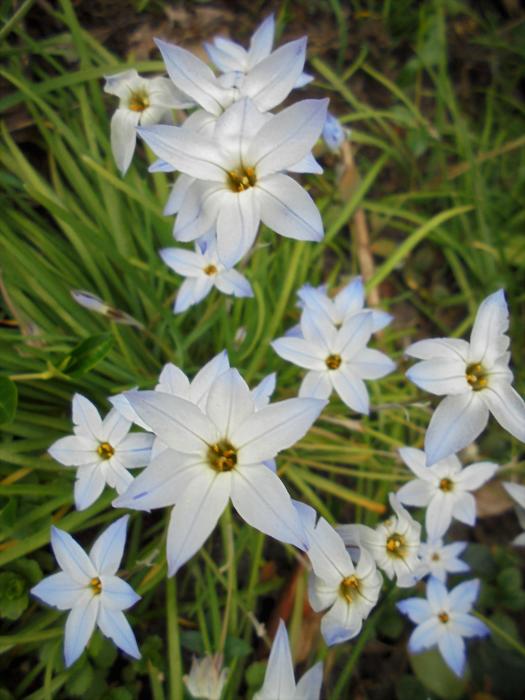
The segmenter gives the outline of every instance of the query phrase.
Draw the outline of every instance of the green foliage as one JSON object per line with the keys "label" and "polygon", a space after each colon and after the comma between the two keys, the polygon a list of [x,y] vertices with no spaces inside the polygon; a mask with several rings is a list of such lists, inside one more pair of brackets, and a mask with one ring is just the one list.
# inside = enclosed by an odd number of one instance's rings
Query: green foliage
{"label": "green foliage", "polygon": [[10,422],[14,417],[16,411],[17,401],[17,389],[15,384],[7,377],[0,377],[0,424]]}
{"label": "green foliage", "polygon": [[443,660],[436,648],[422,653],[410,655],[410,662],[417,678],[423,686],[434,693],[439,698],[446,700],[458,700],[463,697],[467,684],[467,680],[458,678],[449,668]]}

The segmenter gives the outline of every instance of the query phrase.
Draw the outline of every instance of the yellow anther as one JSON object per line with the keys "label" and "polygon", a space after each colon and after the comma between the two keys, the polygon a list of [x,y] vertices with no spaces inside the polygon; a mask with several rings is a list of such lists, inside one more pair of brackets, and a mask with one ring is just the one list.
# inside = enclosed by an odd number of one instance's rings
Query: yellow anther
{"label": "yellow anther", "polygon": [[108,460],[114,455],[115,451],[113,447],[109,442],[103,442],[98,445],[97,452],[100,457],[105,460]]}
{"label": "yellow anther", "polygon": [[238,170],[233,170],[228,172],[228,185],[232,191],[240,193],[252,187],[256,184],[256,178],[255,169],[252,167],[242,167]]}
{"label": "yellow anther", "polygon": [[237,451],[228,441],[224,440],[209,447],[208,456],[210,466],[217,472],[227,472],[233,470],[237,464]]}
{"label": "yellow anther", "polygon": [[94,595],[99,595],[102,591],[102,584],[100,578],[96,577],[95,577],[91,579],[90,583],[90,587],[92,588]]}
{"label": "yellow anther", "polygon": [[387,538],[386,545],[387,551],[394,556],[402,558],[404,557],[404,554],[406,542],[404,537],[397,533],[395,533]]}
{"label": "yellow anther", "polygon": [[452,491],[454,487],[454,483],[451,479],[447,478],[442,478],[439,483],[439,489],[445,492],[450,492]]}
{"label": "yellow anther", "polygon": [[450,619],[448,614],[445,612],[443,611],[438,614],[438,616],[439,620],[443,623],[447,623],[449,620]]}
{"label": "yellow anther", "polygon": [[343,579],[340,585],[340,593],[345,599],[350,604],[359,592],[360,585],[359,580],[354,574]]}
{"label": "yellow anther", "polygon": [[339,354],[331,354],[325,359],[325,363],[329,370],[335,370],[339,368],[341,364],[342,360]]}
{"label": "yellow anther", "polygon": [[209,276],[215,275],[218,271],[216,266],[212,264],[208,264],[204,269],[204,273]]}
{"label": "yellow anther", "polygon": [[488,383],[486,375],[486,371],[480,363],[474,363],[469,365],[466,369],[466,377],[467,383],[471,386],[474,391],[478,391],[487,387]]}
{"label": "yellow anther", "polygon": [[146,110],[150,105],[149,97],[146,92],[141,91],[132,93],[129,99],[128,107],[131,111],[138,112],[142,112]]}

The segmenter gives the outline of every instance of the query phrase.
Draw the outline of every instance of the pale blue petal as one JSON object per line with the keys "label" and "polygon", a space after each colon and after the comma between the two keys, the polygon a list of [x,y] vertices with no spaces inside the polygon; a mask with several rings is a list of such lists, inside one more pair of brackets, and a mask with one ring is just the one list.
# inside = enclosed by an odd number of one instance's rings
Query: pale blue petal
{"label": "pale blue petal", "polygon": [[101,596],[101,604],[105,607],[112,610],[124,610],[132,606],[141,598],[127,582],[115,576],[108,575],[106,576],[101,576],[102,591]]}
{"label": "pale blue petal", "polygon": [[92,547],[90,553],[90,557],[99,575],[113,575],[118,569],[123,555],[126,539],[126,533],[129,516],[125,515],[114,522],[97,538]]}
{"label": "pale blue petal", "polygon": [[466,661],[465,652],[465,645],[463,640],[460,636],[453,634],[449,631],[445,629],[445,633],[441,635],[438,641],[438,648],[445,662],[457,676],[462,677]]}
{"label": "pale blue petal", "polygon": [[32,588],[30,592],[47,604],[55,607],[61,610],[71,609],[78,602],[80,597],[86,591],[86,585],[76,581],[63,571],[45,578]]}
{"label": "pale blue petal", "polygon": [[70,666],[80,657],[90,638],[95,627],[100,605],[99,596],[93,595],[86,605],[80,605],[72,609],[66,621],[65,627],[64,646],[64,654],[66,667]]}
{"label": "pale blue petal", "polygon": [[427,600],[423,598],[411,598],[400,601],[395,605],[401,612],[409,617],[411,621],[417,624],[421,624],[432,617],[432,611]]}
{"label": "pale blue petal", "polygon": [[302,676],[297,685],[295,698],[298,700],[320,700],[320,696],[323,679],[323,662],[318,662]]}
{"label": "pale blue petal", "polygon": [[51,531],[51,544],[58,563],[64,572],[66,573],[73,579],[81,584],[89,582],[97,573],[89,557],[71,535],[64,531],[52,526]]}
{"label": "pale blue petal", "polygon": [[273,642],[268,662],[263,686],[260,693],[268,698],[293,698],[296,690],[293,665],[287,631],[283,621],[280,619],[278,630]]}
{"label": "pale blue petal", "polygon": [[480,582],[478,578],[458,584],[450,593],[449,596],[451,608],[454,612],[463,613],[468,613],[472,607],[479,594]]}
{"label": "pale blue petal", "polygon": [[409,638],[408,646],[411,653],[418,653],[434,645],[438,641],[439,626],[440,624],[435,617],[427,620],[416,627]]}
{"label": "pale blue petal", "polygon": [[118,647],[131,656],[136,659],[140,659],[141,655],[136,642],[134,634],[127,620],[122,612],[115,610],[110,610],[102,606],[100,610],[98,621],[98,625],[103,634],[114,642]]}

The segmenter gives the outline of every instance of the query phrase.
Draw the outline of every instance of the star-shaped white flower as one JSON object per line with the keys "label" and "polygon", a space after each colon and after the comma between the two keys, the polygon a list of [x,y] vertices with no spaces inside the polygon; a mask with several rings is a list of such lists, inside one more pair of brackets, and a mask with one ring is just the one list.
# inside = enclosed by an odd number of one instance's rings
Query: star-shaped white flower
{"label": "star-shaped white flower", "polygon": [[351,549],[358,547],[366,549],[373,557],[378,567],[383,570],[389,579],[397,578],[397,586],[402,587],[412,587],[424,574],[419,555],[421,527],[401,505],[393,493],[389,495],[390,504],[396,515],[377,525],[375,529],[360,524],[342,525],[337,526],[336,530],[342,538],[345,546]]}
{"label": "star-shaped white flower", "polygon": [[139,76],[136,70],[132,69],[110,76],[106,76],[105,92],[116,96],[120,98],[119,106],[113,115],[111,122],[111,142],[113,154],[117,165],[123,176],[128,169],[132,159],[136,144],[136,127],[142,125],[155,124],[165,120],[171,121],[171,110],[190,107],[194,104],[189,98],[177,89],[169,79],[161,77],[149,79]]}
{"label": "star-shaped white flower", "polygon": [[223,660],[222,654],[215,654],[210,656],[206,656],[201,659],[193,657],[190,672],[188,675],[183,676],[183,681],[191,695],[195,698],[199,698],[205,700],[220,700],[221,695],[228,676],[228,668],[222,668]]}
{"label": "star-shaped white flower", "polygon": [[397,603],[397,608],[417,625],[409,640],[409,650],[414,654],[437,645],[438,649],[447,665],[459,676],[463,675],[466,659],[464,638],[488,636],[489,631],[485,624],[469,613],[479,593],[479,580],[473,580],[462,583],[449,592],[441,582],[434,578],[430,578],[427,584],[427,599],[411,598]]}
{"label": "star-shaped white flower", "polygon": [[299,395],[327,399],[334,390],[348,407],[360,413],[369,414],[369,398],[364,379],[375,379],[385,376],[395,368],[395,364],[384,354],[377,350],[366,347],[373,332],[373,312],[367,311],[351,315],[339,329],[323,314],[305,308],[301,318],[301,327],[302,337],[285,336],[277,339],[271,343],[274,350],[284,359],[309,370],[302,382]]}
{"label": "star-shaped white flower", "polygon": [[187,190],[176,220],[174,234],[178,241],[193,241],[216,227],[218,255],[225,266],[230,267],[246,253],[254,242],[260,221],[282,235],[300,240],[319,241],[323,235],[322,218],[312,198],[286,171],[311,172],[310,152],[322,129],[328,100],[305,100],[289,107],[274,116],[261,113],[250,99],[242,99],[228,108],[216,122],[213,139],[184,128],[160,125],[139,129],[140,134],[158,157],[195,180]]}
{"label": "star-shaped white flower", "polygon": [[512,387],[513,375],[509,367],[509,338],[506,334],[509,324],[508,309],[502,289],[485,299],[479,307],[470,336],[470,342],[452,338],[441,338],[416,342],[407,348],[406,354],[421,360],[408,371],[407,375],[417,386],[434,394],[447,396],[433,413],[425,438],[425,450],[429,466],[467,446],[485,429],[491,412],[501,426],[519,440],[525,441],[525,402]]}
{"label": "star-shaped white flower", "polygon": [[252,297],[253,293],[250,283],[242,274],[232,268],[226,268],[221,262],[217,253],[216,239],[207,237],[196,242],[194,251],[178,248],[169,248],[161,250],[160,254],[165,263],[176,272],[187,278],[182,284],[177,295],[174,307],[174,313],[180,313],[186,310],[192,305],[196,304],[206,297],[213,287],[226,294],[238,297]]}
{"label": "star-shaped white flower", "polygon": [[282,618],[279,623],[279,627],[273,642],[262,688],[254,696],[254,700],[320,700],[321,687],[323,678],[323,666],[320,661],[304,674],[296,685],[293,664],[287,631]]}
{"label": "star-shaped white flower", "polygon": [[421,543],[419,553],[421,559],[422,565],[426,572],[445,584],[448,573],[463,573],[470,570],[469,565],[458,557],[464,551],[467,546],[467,542],[455,542],[445,545],[441,539],[436,540],[431,540],[425,543]]}
{"label": "star-shaped white flower", "polygon": [[51,527],[51,545],[62,571],[46,578],[31,589],[31,593],[46,603],[61,610],[71,610],[65,625],[64,651],[66,667],[73,664],[86,646],[96,626],[121,649],[137,660],[140,655],[132,629],[122,611],[134,605],[140,598],[126,582],[116,576],[124,551],[128,516],[124,516],[110,525],[95,541],[88,556],[68,532]]}
{"label": "star-shaped white flower", "polygon": [[[515,508],[519,523],[523,530],[525,530],[525,486],[510,482],[503,482],[503,485],[507,492],[515,502],[517,504]],[[525,532],[521,532],[511,543],[515,546],[525,546]]]}
{"label": "star-shaped white flower", "polygon": [[358,635],[361,630],[363,622],[377,602],[382,584],[382,576],[377,570],[374,560],[364,549],[360,550],[358,562],[355,566],[341,537],[322,516],[316,524],[316,514],[313,508],[302,503],[295,503],[309,538],[308,556],[313,568],[309,580],[309,600],[312,607],[316,612],[328,609],[321,622],[321,632],[327,644],[331,645],[351,639]]}
{"label": "star-shaped white flower", "polygon": [[265,463],[304,436],[326,403],[313,399],[290,399],[258,408],[254,397],[238,372],[232,369],[222,373],[214,381],[209,391],[204,411],[188,400],[159,392],[131,392],[126,395],[129,402],[139,416],[169,448],[158,455],[123,495],[114,502],[115,506],[146,510],[175,504],[168,529],[167,550],[169,574],[173,575],[201,546],[214,528],[230,497],[237,512],[246,522],[264,533],[303,549],[307,547],[304,529],[282,482]]}
{"label": "star-shaped white flower", "polygon": [[63,465],[77,469],[74,491],[75,505],[78,510],[83,510],[96,501],[102,492],[106,483],[120,494],[125,491],[133,479],[128,470],[145,466],[149,462],[153,443],[153,435],[141,433],[128,433],[132,424],[116,410],[112,410],[103,421],[96,407],[87,399],[78,393],[73,396],[72,409],[75,435],[59,439],[48,450],[49,454]]}
{"label": "star-shaped white flower", "polygon": [[398,500],[405,505],[427,507],[425,522],[429,537],[435,539],[442,537],[448,529],[453,517],[470,526],[475,525],[476,513],[475,499],[471,492],[477,490],[495,474],[500,465],[489,462],[479,462],[464,468],[455,454],[436,462],[432,467],[425,466],[426,460],[424,451],[412,448],[403,448],[399,450],[402,459],[418,478],[411,481],[401,487],[397,493]]}

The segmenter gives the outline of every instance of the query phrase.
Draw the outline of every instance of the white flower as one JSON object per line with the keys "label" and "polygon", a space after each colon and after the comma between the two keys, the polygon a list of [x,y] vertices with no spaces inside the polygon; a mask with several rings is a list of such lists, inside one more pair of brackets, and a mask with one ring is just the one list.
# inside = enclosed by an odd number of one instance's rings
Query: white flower
{"label": "white flower", "polygon": [[302,240],[319,241],[323,235],[323,226],[320,214],[310,195],[293,179],[283,173],[293,168],[294,172],[311,171],[310,151],[321,131],[326,112],[327,100],[305,100],[289,107],[275,116],[261,114],[250,99],[243,99],[229,107],[217,121],[213,137],[197,136],[189,129],[159,125],[140,129],[139,133],[159,157],[195,180],[187,190],[176,220],[174,234],[177,240],[187,242],[196,239],[216,227],[218,253],[223,264],[230,267],[246,253],[254,242],[260,221],[277,232],[288,237]]}
{"label": "white flower", "polygon": [[432,467],[425,467],[425,452],[412,448],[403,448],[398,451],[405,463],[418,478],[411,481],[401,487],[396,494],[400,502],[410,506],[427,507],[425,521],[427,532],[430,538],[439,538],[446,532],[453,517],[470,526],[475,525],[476,513],[475,499],[471,492],[479,488],[495,474],[499,466],[490,462],[475,463],[464,469],[456,455],[452,455],[435,463]]}
{"label": "white flower", "polygon": [[132,424],[113,408],[103,421],[96,407],[87,399],[79,394],[75,394],[72,403],[72,413],[75,435],[65,437],[58,440],[47,450],[52,457],[63,465],[77,469],[74,491],[75,504],[78,510],[83,510],[92,504],[101,494],[106,483],[120,494],[125,491],[134,478],[127,470],[145,466],[149,462],[154,436],[142,433],[128,433]]}
{"label": "white flower", "polygon": [[361,548],[357,567],[353,562],[340,535],[321,516],[316,525],[316,514],[313,508],[302,503],[295,503],[309,538],[309,547],[307,553],[313,568],[309,581],[309,598],[312,608],[317,612],[330,608],[321,620],[321,631],[327,644],[331,645],[351,639],[358,635],[361,630],[363,622],[377,602],[382,584],[382,578],[371,555]]}
{"label": "white flower", "polygon": [[51,545],[62,571],[46,578],[31,589],[31,593],[46,603],[61,610],[71,610],[65,625],[64,650],[66,667],[72,665],[86,646],[96,625],[106,637],[110,638],[122,650],[138,660],[140,655],[133,632],[122,611],[134,605],[140,598],[126,582],[116,576],[124,551],[128,515],[111,524],[95,541],[88,556],[68,533],[55,527],[51,527]]}
{"label": "white flower", "polygon": [[[510,482],[503,482],[504,487],[508,493],[516,502],[516,512],[520,526],[525,530],[525,486],[524,486]],[[513,540],[512,544],[516,546],[525,546],[525,532],[523,532]]]}
{"label": "white flower", "polygon": [[437,395],[447,395],[433,414],[425,438],[425,450],[429,466],[465,447],[477,438],[487,424],[491,412],[501,426],[521,441],[525,441],[525,402],[512,387],[513,375],[509,368],[510,354],[508,350],[510,340],[506,334],[509,325],[508,310],[502,289],[485,299],[479,307],[470,336],[470,342],[458,339],[446,338],[419,341],[407,348],[406,354],[421,360],[407,372],[407,376],[419,387]]}
{"label": "white flower", "polygon": [[204,299],[214,286],[225,294],[231,294],[237,297],[253,297],[253,292],[250,284],[242,274],[233,269],[226,268],[219,259],[217,252],[216,240],[205,240],[196,242],[194,251],[176,248],[161,249],[160,254],[165,263],[176,272],[187,277],[180,287],[174,306],[174,313],[180,313]]}
{"label": "white flower", "polygon": [[109,305],[96,295],[88,291],[80,290],[71,290],[71,295],[76,302],[81,306],[89,310],[102,315],[114,322],[126,325],[130,325],[142,328],[142,324],[125,312]]}
{"label": "white flower", "polygon": [[424,573],[419,555],[421,527],[400,504],[394,494],[389,494],[389,501],[396,515],[377,525],[375,529],[360,524],[352,525],[340,525],[336,529],[347,547],[352,548],[357,546],[366,549],[373,557],[378,567],[383,570],[390,580],[397,576],[397,584],[400,588],[413,586]]}
{"label": "white flower", "polygon": [[169,75],[176,87],[191,98],[207,112],[217,117],[234,102],[245,97],[251,98],[260,111],[266,112],[280,104],[297,84],[304,67],[307,39],[303,37],[282,46],[252,67],[246,75],[235,69],[218,78],[206,64],[190,52],[178,46],[156,39],[156,44],[160,50]]}
{"label": "white flower", "polygon": [[419,553],[425,573],[429,573],[443,583],[446,582],[447,574],[452,573],[462,573],[470,570],[470,566],[458,557],[464,551],[467,546],[467,542],[455,542],[445,545],[441,539],[429,541],[425,543],[421,543]]}
{"label": "white flower", "polygon": [[[249,50],[245,50],[241,45],[222,37],[217,37],[213,40],[213,44],[205,43],[205,48],[210,59],[223,74],[243,74],[235,75],[236,83],[242,86],[242,78],[271,54],[274,40],[275,24],[273,13],[264,20],[251,37]],[[313,77],[301,72],[293,87],[301,87],[311,81]]]}
{"label": "white flower", "polygon": [[272,646],[265,675],[263,687],[254,695],[254,700],[320,700],[321,687],[323,678],[323,664],[319,662],[303,675],[296,685],[294,673],[293,663],[286,626],[281,618]]}
{"label": "white flower", "polygon": [[462,676],[466,660],[464,638],[485,636],[490,633],[485,624],[473,616],[468,614],[479,593],[479,580],[473,580],[461,583],[449,592],[441,582],[431,577],[427,584],[427,599],[411,598],[400,602],[396,605],[400,611],[408,616],[417,626],[409,639],[409,649],[413,654],[437,645],[444,660],[457,676]]}
{"label": "white flower", "polygon": [[201,698],[207,700],[220,700],[221,695],[228,676],[228,669],[222,668],[223,660],[222,654],[215,654],[199,659],[193,656],[191,668],[189,675],[183,676],[183,680],[188,690],[194,698]]}
{"label": "white flower", "polygon": [[270,343],[274,350],[283,358],[309,370],[302,382],[299,395],[327,399],[334,389],[348,407],[360,413],[369,414],[369,398],[367,388],[362,379],[376,379],[384,376],[395,368],[395,364],[383,353],[366,347],[373,332],[373,317],[369,310],[350,316],[341,328],[337,329],[323,314],[304,309],[301,319],[301,329],[303,337],[282,337]]}
{"label": "white flower", "polygon": [[184,108],[192,106],[193,102],[176,88],[168,78],[157,77],[150,79],[140,77],[136,70],[131,69],[111,76],[106,76],[105,92],[116,96],[120,98],[119,106],[113,115],[111,122],[111,142],[113,154],[117,165],[123,176],[129,167],[136,146],[136,126],[141,125],[155,124],[167,118],[173,108]]}
{"label": "white flower", "polygon": [[209,391],[204,412],[193,403],[177,396],[156,392],[130,392],[126,395],[129,402],[139,416],[169,448],[156,457],[146,469],[131,485],[128,491],[114,502],[115,506],[146,510],[175,504],[168,529],[167,550],[169,574],[173,575],[205,542],[230,499],[240,516],[256,529],[306,550],[306,539],[303,527],[283,483],[264,462],[273,459],[279,451],[291,446],[306,433],[325,405],[323,401],[299,398],[286,400],[257,409],[256,401],[238,371],[232,369],[224,372],[215,379]]}

